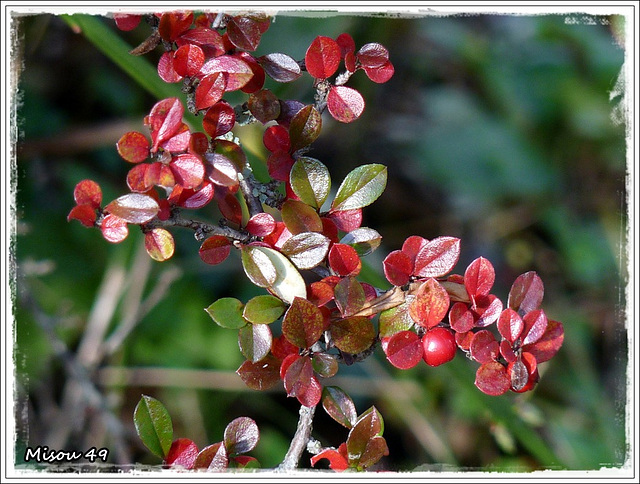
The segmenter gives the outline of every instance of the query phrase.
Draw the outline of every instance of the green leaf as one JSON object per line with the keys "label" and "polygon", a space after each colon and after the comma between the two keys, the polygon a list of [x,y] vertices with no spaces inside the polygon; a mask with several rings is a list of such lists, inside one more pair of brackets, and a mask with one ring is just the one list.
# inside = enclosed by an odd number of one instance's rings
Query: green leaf
{"label": "green leaf", "polygon": [[255,325],[251,324],[241,328],[238,333],[238,339],[241,352],[246,358],[254,363],[256,363],[266,357],[270,350],[272,341],[272,334],[268,325],[261,324]]}
{"label": "green leaf", "polygon": [[379,335],[381,338],[391,336],[401,331],[406,331],[412,328],[414,324],[414,322],[411,318],[408,311],[409,306],[408,302],[404,302],[398,306],[382,311],[379,318]]}
{"label": "green leaf", "polygon": [[223,328],[234,329],[238,329],[247,325],[247,321],[243,317],[243,312],[244,304],[236,298],[226,297],[217,300],[208,307],[205,310],[216,323]]}
{"label": "green leaf", "polygon": [[375,329],[370,319],[361,315],[352,317],[336,321],[331,325],[331,336],[334,343],[337,348],[346,353],[353,354],[359,353],[367,349],[372,345],[375,338]]}
{"label": "green leaf", "polygon": [[387,177],[387,169],[384,165],[376,164],[370,164],[361,166],[356,168],[347,175],[340,186],[331,207],[332,211],[352,210],[364,207],[374,202],[382,193],[386,187]]}
{"label": "green leaf", "polygon": [[289,199],[283,205],[281,211],[282,220],[289,231],[294,235],[306,232],[322,232],[323,228],[322,222],[316,210],[312,207],[301,201],[293,200]]}
{"label": "green leaf", "polygon": [[294,192],[300,199],[304,203],[317,209],[321,208],[330,191],[331,183],[330,175],[326,166],[318,160],[310,157],[300,157],[294,164],[291,170],[290,179],[291,186]]}
{"label": "green leaf", "polygon": [[270,295],[259,295],[249,300],[246,304],[243,311],[243,317],[250,322],[254,324],[269,324],[277,320],[285,311],[285,304],[279,299]]}
{"label": "green leaf", "polygon": [[154,454],[163,459],[167,456],[172,444],[173,436],[173,430],[171,418],[168,412],[161,402],[149,396],[143,395],[136,407],[134,411],[134,422],[137,433],[145,446]]}
{"label": "green leaf", "polygon": [[286,240],[282,247],[282,251],[298,269],[311,269],[319,265],[325,258],[329,250],[330,244],[329,238],[322,234],[315,232],[304,232],[293,236]]}
{"label": "green leaf", "polygon": [[324,317],[321,311],[313,304],[305,299],[296,297],[285,314],[282,324],[282,333],[289,342],[300,348],[309,348],[319,339],[325,329],[324,324]]}
{"label": "green leaf", "polygon": [[341,388],[334,386],[327,386],[323,389],[322,398],[322,403],[323,407],[329,416],[342,425],[351,429],[357,420],[357,412],[353,401]]}
{"label": "green leaf", "polygon": [[294,265],[286,256],[275,250],[267,247],[249,245],[242,248],[242,260],[245,271],[254,284],[267,288],[276,296],[286,303],[291,304],[296,297],[306,298],[306,283]]}

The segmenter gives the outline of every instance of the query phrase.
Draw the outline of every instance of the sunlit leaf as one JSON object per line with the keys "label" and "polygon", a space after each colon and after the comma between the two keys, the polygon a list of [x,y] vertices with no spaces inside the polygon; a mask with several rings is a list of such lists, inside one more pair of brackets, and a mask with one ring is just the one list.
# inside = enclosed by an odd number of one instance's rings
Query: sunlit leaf
{"label": "sunlit leaf", "polygon": [[335,302],[342,316],[347,317],[354,315],[361,309],[366,301],[366,296],[361,284],[355,277],[345,277],[335,286],[334,293]]}
{"label": "sunlit leaf", "polygon": [[320,338],[325,328],[324,317],[321,311],[315,305],[303,298],[296,297],[287,311],[284,316],[282,324],[282,334],[293,344],[301,348],[309,348]]}
{"label": "sunlit leaf", "polygon": [[337,274],[343,276],[358,275],[362,267],[362,263],[355,249],[349,245],[343,244],[333,244],[329,252],[328,258],[331,269]]}
{"label": "sunlit leaf", "polygon": [[438,325],[446,315],[450,304],[450,299],[446,290],[433,278],[429,278],[423,283],[415,294],[415,299],[409,304],[409,313],[412,319],[418,324],[428,329]]}
{"label": "sunlit leaf", "polygon": [[490,261],[482,257],[479,257],[472,262],[467,268],[464,275],[464,284],[468,294],[473,300],[477,296],[484,296],[488,295],[492,288],[495,280],[495,272],[493,266]]}
{"label": "sunlit leaf", "polygon": [[103,219],[101,223],[100,228],[104,238],[111,243],[121,243],[128,235],[128,230],[127,223],[122,219],[112,214],[108,214]]}
{"label": "sunlit leaf", "polygon": [[489,330],[481,330],[476,332],[471,341],[469,349],[470,349],[470,355],[473,359],[482,364],[496,360],[500,352],[499,345],[494,336]]}
{"label": "sunlit leaf", "polygon": [[149,115],[146,119],[150,129],[152,141],[153,142],[151,152],[156,152],[159,145],[173,136],[183,124],[182,119],[184,111],[184,107],[178,98],[169,98],[160,101],[154,105]]}
{"label": "sunlit leaf", "polygon": [[292,58],[286,54],[278,53],[272,53],[257,58],[258,63],[262,66],[268,76],[274,80],[282,83],[294,81],[299,78],[302,74],[299,64]]}
{"label": "sunlit leaf", "polygon": [[522,331],[523,341],[522,340],[523,345],[528,345],[537,342],[543,335],[547,328],[548,320],[544,311],[544,310],[539,309],[527,313],[523,318],[524,327]]}
{"label": "sunlit leaf", "polygon": [[256,50],[261,39],[262,32],[257,22],[249,16],[239,15],[230,18],[227,24],[227,35],[232,44],[241,49],[248,51],[252,51]]}
{"label": "sunlit leaf", "polygon": [[171,447],[173,436],[173,428],[171,419],[165,407],[157,399],[143,394],[134,411],[134,422],[137,434],[148,449],[154,454],[164,459],[168,454]]}
{"label": "sunlit leaf", "polygon": [[523,346],[523,350],[532,354],[536,359],[538,363],[541,363],[550,360],[559,350],[563,344],[564,336],[564,331],[562,323],[552,320],[548,320],[546,329],[541,338],[537,340],[534,344]]}
{"label": "sunlit leaf", "polygon": [[253,450],[259,441],[259,430],[255,421],[247,417],[239,417],[230,422],[225,429],[224,434],[224,442],[228,455],[242,454]]}
{"label": "sunlit leaf", "polygon": [[358,50],[356,54],[358,60],[363,67],[372,68],[379,68],[388,62],[389,58],[389,52],[384,46],[378,43],[367,43]]}
{"label": "sunlit leaf", "polygon": [[197,456],[192,467],[195,469],[205,469],[214,471],[218,471],[226,469],[229,462],[226,449],[222,442],[217,442],[219,443],[212,444],[202,449]]}
{"label": "sunlit leaf", "polygon": [[516,311],[522,316],[531,311],[538,309],[543,299],[544,293],[544,286],[542,281],[535,271],[531,271],[517,277],[510,290],[507,303],[508,307]]}
{"label": "sunlit leaf", "polygon": [[311,466],[314,468],[318,461],[326,458],[329,462],[329,467],[333,470],[337,472],[343,471],[347,469],[349,465],[347,458],[344,454],[335,449],[331,448],[326,448],[317,454],[311,457]]}
{"label": "sunlit leaf", "polygon": [[286,240],[282,246],[282,251],[297,268],[302,269],[311,269],[319,265],[325,258],[329,250],[330,242],[328,238],[322,234],[315,232],[303,232],[293,236]]}
{"label": "sunlit leaf", "polygon": [[251,80],[253,73],[251,69],[245,61],[238,57],[233,55],[222,55],[217,57],[211,58],[205,62],[200,71],[200,75],[209,75],[217,72],[221,72],[225,74],[226,82],[226,91],[230,91],[239,90]]}
{"label": "sunlit leaf", "polygon": [[340,48],[336,41],[328,37],[322,36],[317,36],[312,42],[305,54],[305,65],[307,70],[312,77],[319,79],[325,79],[331,76],[337,71],[341,58],[341,53]]}
{"label": "sunlit leaf", "polygon": [[125,133],[116,143],[116,147],[119,154],[125,161],[132,163],[138,163],[146,160],[149,156],[150,144],[146,137],[141,133],[133,131]]}
{"label": "sunlit leaf", "polygon": [[419,277],[423,278],[432,277],[440,277],[451,271],[459,259],[460,251],[460,239],[457,238],[444,236],[445,237],[439,237],[428,242],[420,251],[416,256],[414,274]]}
{"label": "sunlit leaf", "polygon": [[327,107],[332,117],[338,121],[344,123],[349,123],[354,121],[360,117],[364,110],[365,106],[365,102],[360,92],[355,89],[345,86],[332,86],[327,97]]}
{"label": "sunlit leaf", "polygon": [[471,330],[475,326],[475,321],[473,312],[469,310],[467,305],[461,302],[457,302],[452,305],[449,314],[449,322],[452,329],[459,333],[464,333]]}
{"label": "sunlit leaf", "polygon": [[195,90],[195,104],[197,110],[203,110],[213,106],[221,100],[224,94],[226,87],[226,78],[220,71],[212,74],[202,77]]}
{"label": "sunlit leaf", "polygon": [[375,338],[375,329],[369,318],[360,316],[355,316],[349,318],[343,319],[333,322],[330,328],[332,340],[337,348],[346,353],[353,354],[359,353],[367,349],[372,345]]}
{"label": "sunlit leaf", "polygon": [[318,160],[310,157],[300,157],[294,164],[291,170],[290,177],[290,183],[295,194],[299,197],[301,201],[316,209],[321,208],[330,191],[331,183],[330,175],[326,166]]}
{"label": "sunlit leaf", "polygon": [[366,74],[369,79],[376,83],[384,83],[388,81],[393,75],[395,71],[393,64],[389,60],[386,63],[379,67],[365,67],[363,68]]}
{"label": "sunlit leaf", "polygon": [[497,322],[497,328],[502,337],[511,343],[514,343],[520,336],[524,327],[524,322],[518,313],[514,310],[510,308],[506,308],[501,314]]}
{"label": "sunlit leaf", "polygon": [[490,361],[478,367],[474,384],[480,390],[484,393],[489,395],[496,396],[506,393],[511,388],[511,381],[504,366],[496,361]]}
{"label": "sunlit leaf", "polygon": [[271,214],[265,212],[261,212],[254,215],[249,219],[245,228],[250,234],[261,237],[266,237],[274,231],[276,227],[276,222],[274,218]]}
{"label": "sunlit leaf", "polygon": [[175,245],[173,237],[166,229],[160,228],[155,228],[145,233],[145,238],[144,242],[145,248],[150,257],[161,262],[171,258],[175,249]]}
{"label": "sunlit leaf", "polygon": [[365,256],[369,254],[379,247],[383,237],[375,230],[367,227],[359,227],[345,235],[340,241],[340,243],[350,245],[355,249],[359,256]]}
{"label": "sunlit leaf", "polygon": [[384,347],[384,351],[388,361],[397,368],[402,369],[409,369],[414,367],[422,360],[423,354],[423,348],[422,341],[414,331],[399,331],[389,338]]}
{"label": "sunlit leaf", "polygon": [[261,295],[251,298],[246,304],[243,311],[243,317],[250,322],[256,324],[269,324],[278,319],[285,312],[285,304],[279,299],[270,295]]}
{"label": "sunlit leaf", "polygon": [[324,378],[329,378],[334,376],[338,371],[339,365],[335,355],[330,354],[326,353],[314,353],[312,357],[312,366],[315,373]]}
{"label": "sunlit leaf", "polygon": [[123,220],[128,223],[139,224],[143,224],[154,218],[158,212],[160,208],[156,200],[147,195],[136,193],[131,193],[119,197],[115,200],[111,202],[105,207],[105,211]]}
{"label": "sunlit leaf", "polygon": [[244,304],[236,298],[230,297],[224,297],[219,299],[206,308],[205,310],[214,321],[221,327],[231,329],[238,329],[248,324],[247,321],[242,317]]}
{"label": "sunlit leaf", "polygon": [[391,336],[401,331],[406,331],[412,328],[414,324],[414,322],[411,318],[408,311],[409,303],[405,302],[398,306],[382,311],[379,318],[379,333],[382,338]]}
{"label": "sunlit leaf", "polygon": [[192,44],[185,44],[176,50],[173,56],[173,63],[175,71],[181,76],[186,77],[196,76],[199,72],[205,60],[205,55],[203,51],[199,46]]}
{"label": "sunlit leaf", "polygon": [[173,52],[164,52],[158,61],[157,68],[157,74],[164,82],[169,83],[176,83],[180,82],[184,77],[177,73],[174,67],[173,58]]}
{"label": "sunlit leaf", "polygon": [[288,230],[294,235],[306,232],[322,232],[323,227],[322,222],[316,210],[302,201],[293,200],[289,199],[284,202],[281,209],[282,220],[285,224]]}
{"label": "sunlit leaf", "polygon": [[241,365],[236,372],[240,377],[247,387],[253,390],[265,390],[271,388],[280,382],[280,362],[274,355],[267,355],[265,358],[255,363],[248,360]]}
{"label": "sunlit leaf", "polygon": [[377,436],[381,436],[383,429],[383,422],[381,416],[375,407],[372,407],[361,416],[350,431],[346,442],[349,458],[350,465],[357,464],[365,452],[371,440]]}
{"label": "sunlit leaf", "polygon": [[331,206],[332,211],[337,211],[350,210],[362,208],[374,202],[382,193],[386,187],[387,177],[387,167],[377,164],[370,164],[358,167],[351,171],[342,182],[334,199]]}
{"label": "sunlit leaf", "polygon": [[171,467],[181,467],[185,469],[192,469],[199,452],[197,445],[192,440],[185,438],[179,438],[172,443],[169,451],[165,459],[165,464]]}
{"label": "sunlit leaf", "polygon": [[199,249],[199,256],[206,264],[216,265],[226,260],[230,253],[231,249],[231,242],[226,237],[219,235],[215,235],[207,238],[201,245]]}
{"label": "sunlit leaf", "polygon": [[307,356],[292,355],[283,361],[281,373],[287,395],[293,397],[303,394],[307,389],[313,376],[313,370],[310,358]]}
{"label": "sunlit leaf", "polygon": [[272,340],[272,334],[268,325],[264,324],[250,324],[240,328],[238,335],[239,346],[242,354],[249,360],[256,363],[263,359],[270,351]]}
{"label": "sunlit leaf", "polygon": [[213,138],[224,135],[233,129],[236,120],[233,107],[228,103],[226,101],[220,100],[210,107],[206,112],[203,118],[202,123],[203,128],[207,134]]}
{"label": "sunlit leaf", "polygon": [[77,205],[72,208],[67,217],[67,221],[73,220],[77,220],[85,226],[88,227],[93,227],[97,219],[96,209],[89,204],[80,204],[82,205]]}
{"label": "sunlit leaf", "polygon": [[298,111],[292,118],[289,127],[289,134],[291,142],[291,150],[296,151],[313,143],[318,137],[321,131],[322,125],[322,117],[318,110],[312,105],[307,105]]}
{"label": "sunlit leaf", "polygon": [[357,412],[353,401],[349,395],[344,392],[341,388],[334,386],[328,386],[323,389],[322,396],[322,406],[330,417],[340,424],[347,428],[353,427],[357,420]]}

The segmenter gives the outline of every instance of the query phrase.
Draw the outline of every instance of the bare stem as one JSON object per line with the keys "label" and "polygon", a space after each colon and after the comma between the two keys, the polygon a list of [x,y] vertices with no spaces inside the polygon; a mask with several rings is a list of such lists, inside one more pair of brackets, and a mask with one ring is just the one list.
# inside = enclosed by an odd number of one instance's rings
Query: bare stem
{"label": "bare stem", "polygon": [[144,225],[145,228],[150,229],[160,227],[164,228],[171,227],[182,227],[194,230],[196,240],[201,241],[212,235],[221,235],[233,240],[243,243],[250,243],[254,238],[248,233],[231,228],[232,227],[215,225],[204,222],[191,219],[186,219],[180,216],[179,211],[172,214],[170,218],[166,220],[155,219]]}
{"label": "bare stem", "polygon": [[284,459],[276,470],[282,472],[288,472],[296,469],[303,453],[311,439],[311,435],[313,418],[316,406],[308,407],[304,406],[300,406],[298,425],[296,431],[286,455]]}
{"label": "bare stem", "polygon": [[254,194],[254,182],[255,180],[250,170],[246,169],[239,177],[239,185],[247,205],[248,210],[251,217],[264,211],[263,210],[261,202]]}

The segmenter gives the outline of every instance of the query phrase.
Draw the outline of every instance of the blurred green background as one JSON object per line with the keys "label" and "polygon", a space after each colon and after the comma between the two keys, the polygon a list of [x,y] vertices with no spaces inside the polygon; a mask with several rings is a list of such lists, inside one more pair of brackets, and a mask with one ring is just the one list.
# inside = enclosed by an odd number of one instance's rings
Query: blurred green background
{"label": "blurred green background", "polygon": [[[626,214],[626,154],[624,88],[617,83],[624,61],[624,16],[546,15],[362,15],[296,11],[278,13],[255,54],[282,52],[301,60],[314,36],[350,32],[358,46],[377,41],[388,47],[396,74],[387,84],[375,85],[360,71],[347,84],[360,90],[368,104],[361,120],[344,126],[325,116],[323,132],[310,154],[329,166],[335,188],[348,171],[363,163],[383,163],[389,167],[389,186],[379,201],[364,210],[364,224],[381,232],[384,245],[368,257],[367,280],[388,288],[381,275],[381,260],[413,233],[429,239],[446,234],[463,239],[458,274],[480,254],[492,260],[497,274],[495,293],[505,301],[511,284],[518,274],[535,269],[545,282],[544,309],[551,318],[564,322],[565,343],[557,357],[540,367],[541,381],[533,393],[488,398],[473,386],[476,364],[460,356],[443,367],[395,371],[379,351],[363,364],[341,369],[334,382],[352,395],[360,413],[374,403],[383,414],[390,453],[378,467],[391,470],[493,470],[523,472],[539,469],[592,470],[625,466],[628,450],[627,427]],[[161,399],[172,415],[176,437],[190,437],[201,447],[221,440],[225,425],[238,415],[258,421],[262,439],[253,453],[266,468],[279,464],[296,427],[298,403],[279,388],[262,394],[246,389],[234,373],[243,360],[234,331],[218,328],[202,309],[223,296],[244,299],[263,292],[249,284],[236,254],[219,267],[202,264],[192,232],[176,230],[176,255],[164,264],[150,261],[134,226],[125,243],[109,245],[98,232],[67,221],[76,182],[88,177],[101,183],[106,202],[127,191],[125,177],[129,167],[117,154],[114,143],[127,130],[143,130],[142,119],[157,100],[58,15],[15,16],[18,128],[15,335],[17,464],[22,463],[26,446],[48,445],[59,449],[109,448],[111,464],[160,464],[137,439],[131,415],[142,393]],[[325,445],[339,445],[348,433],[318,410],[313,435]],[[280,98],[314,101],[309,76],[290,84],[266,83]],[[237,131],[255,162],[266,159],[259,126]],[[131,49],[147,37],[147,25],[132,32],[115,32]],[[106,28],[115,31],[112,20],[99,18]],[[154,65],[160,49],[146,57]]]}

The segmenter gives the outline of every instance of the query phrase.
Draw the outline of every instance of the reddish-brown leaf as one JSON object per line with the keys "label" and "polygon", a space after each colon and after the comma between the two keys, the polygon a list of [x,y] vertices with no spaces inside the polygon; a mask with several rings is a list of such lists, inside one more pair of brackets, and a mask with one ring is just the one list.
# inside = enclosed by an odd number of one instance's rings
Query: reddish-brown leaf
{"label": "reddish-brown leaf", "polygon": [[358,119],[364,110],[365,106],[365,101],[361,94],[355,89],[345,86],[332,86],[327,97],[327,107],[333,118],[342,123],[349,123]]}
{"label": "reddish-brown leaf", "polygon": [[[308,356],[293,355],[292,357],[288,357],[283,363],[284,373],[283,379],[285,388],[287,395],[292,397],[302,395],[310,385],[310,381],[313,376],[313,370],[311,360]],[[281,367],[281,375],[283,370]]]}
{"label": "reddish-brown leaf", "polygon": [[348,318],[339,320],[331,324],[331,336],[333,341],[337,348],[346,353],[353,354],[359,353],[367,349],[372,345],[375,338],[375,329],[369,318],[360,316],[355,316]]}
{"label": "reddish-brown leaf", "polygon": [[204,130],[213,138],[226,134],[233,129],[235,122],[235,113],[233,107],[225,101],[221,100],[209,108],[205,114],[202,122]]}
{"label": "reddish-brown leaf", "polygon": [[265,212],[261,212],[253,216],[249,219],[245,228],[251,234],[256,236],[263,237],[267,236],[275,230],[276,224],[274,217],[270,214]]}
{"label": "reddish-brown leaf", "polygon": [[292,58],[286,54],[278,53],[272,53],[260,57],[256,59],[263,68],[267,75],[277,82],[285,83],[293,81],[299,78],[302,74],[299,64]]}
{"label": "reddish-brown leaf", "polygon": [[181,34],[189,29],[193,22],[193,12],[189,11],[177,11],[175,12],[168,12],[161,15],[158,27],[158,31],[163,40],[170,42],[175,41]]}
{"label": "reddish-brown leaf", "polygon": [[229,423],[225,428],[223,441],[227,451],[230,456],[249,452],[253,450],[259,441],[259,430],[257,424],[253,419],[246,417],[238,417]]}
{"label": "reddish-brown leaf", "polygon": [[120,138],[116,145],[119,155],[126,161],[133,163],[138,163],[146,160],[149,156],[149,151],[150,147],[149,142],[145,136],[141,133],[133,131],[135,132],[128,132]]}
{"label": "reddish-brown leaf", "polygon": [[237,188],[239,184],[238,175],[238,171],[234,163],[225,156],[218,153],[206,153],[205,158],[207,165],[207,175],[209,179],[218,186],[227,187],[233,190]]}
{"label": "reddish-brown leaf", "polygon": [[226,469],[229,463],[229,459],[223,442],[217,442],[219,443],[212,444],[202,449],[197,456],[194,462],[193,469],[206,469],[212,471],[220,471]]}
{"label": "reddish-brown leaf", "polygon": [[188,30],[180,35],[176,42],[179,47],[188,44],[199,46],[203,51],[207,59],[219,56],[225,53],[225,48],[220,33],[207,27],[200,26],[189,30]]}
{"label": "reddish-brown leaf", "polygon": [[494,295],[490,294],[487,296],[480,296],[476,297],[475,304],[472,308],[476,315],[475,324],[478,327],[486,327],[496,322],[502,313],[503,307],[502,301]]}
{"label": "reddish-brown leaf", "polygon": [[362,222],[362,208],[357,209],[343,210],[330,212],[328,216],[334,223],[338,229],[344,232],[350,232],[360,227]]}
{"label": "reddish-brown leaf", "polygon": [[282,220],[289,231],[294,235],[306,232],[322,232],[322,222],[316,210],[301,201],[287,200],[283,205],[281,211]]}
{"label": "reddish-brown leaf", "polygon": [[496,396],[506,393],[511,388],[511,380],[505,367],[497,361],[491,361],[480,366],[476,373],[475,386],[484,393],[489,395]]}
{"label": "reddish-brown leaf", "polygon": [[263,68],[252,55],[244,51],[242,51],[235,54],[248,65],[252,72],[252,77],[241,89],[242,92],[249,94],[253,93],[263,88],[266,77],[265,72]]}
{"label": "reddish-brown leaf", "polygon": [[219,235],[213,235],[206,239],[201,245],[199,251],[199,256],[205,263],[213,265],[219,264],[225,260],[229,256],[231,249],[231,243],[226,237]]}
{"label": "reddish-brown leaf", "polygon": [[363,306],[366,301],[366,296],[363,288],[359,281],[354,277],[345,277],[340,280],[334,289],[334,296],[336,304],[343,318],[344,317],[348,317],[357,313]]}
{"label": "reddish-brown leaf", "polygon": [[307,105],[295,114],[291,120],[289,127],[289,134],[291,142],[291,149],[295,151],[311,144],[317,139],[321,131],[322,125],[322,120],[321,115],[317,109],[312,105]]}
{"label": "reddish-brown leaf", "polygon": [[227,24],[227,35],[232,44],[241,49],[248,51],[252,51],[256,50],[261,39],[262,32],[257,21],[248,16],[243,15],[239,15],[230,18]]}
{"label": "reddish-brown leaf", "polygon": [[297,394],[296,396],[300,404],[307,407],[314,407],[320,402],[322,393],[322,386],[314,374],[310,379],[308,385],[302,389],[302,392]]}
{"label": "reddish-brown leaf", "polygon": [[356,54],[356,57],[362,67],[371,68],[380,68],[389,61],[389,52],[384,46],[378,43],[367,43],[360,48]]}
{"label": "reddish-brown leaf", "polygon": [[143,224],[149,221],[155,217],[159,210],[159,205],[153,198],[148,195],[137,193],[130,193],[119,197],[107,205],[104,210],[128,223],[139,224]]}
{"label": "reddish-brown leaf", "polygon": [[280,361],[274,355],[269,355],[255,364],[248,360],[243,363],[236,372],[248,388],[255,390],[266,390],[276,385],[280,380]]}
{"label": "reddish-brown leaf", "polygon": [[296,297],[284,316],[282,324],[282,334],[293,344],[301,348],[310,348],[321,336],[325,327],[323,314],[317,307],[307,300],[302,298]]}
{"label": "reddish-brown leaf", "polygon": [[517,277],[510,290],[507,303],[508,307],[515,310],[522,316],[531,311],[538,309],[543,299],[544,293],[544,286],[542,281],[535,271],[530,271]]}

